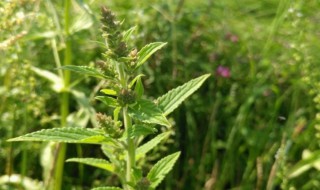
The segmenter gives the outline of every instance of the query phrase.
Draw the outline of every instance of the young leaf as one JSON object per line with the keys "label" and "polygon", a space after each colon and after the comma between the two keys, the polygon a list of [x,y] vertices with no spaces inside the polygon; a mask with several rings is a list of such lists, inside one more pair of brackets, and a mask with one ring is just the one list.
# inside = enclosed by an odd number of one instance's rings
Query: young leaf
{"label": "young leaf", "polygon": [[123,39],[127,44],[129,40],[129,39],[134,31],[135,31],[137,27],[135,26],[133,27],[132,27],[123,33]]}
{"label": "young leaf", "polygon": [[136,153],[136,160],[137,160],[142,157],[148,152],[160,143],[163,139],[167,138],[170,134],[170,132],[166,132],[162,133],[158,135],[146,143],[141,146],[137,148]]}
{"label": "young leaf", "polygon": [[107,95],[114,95],[112,96],[117,95],[117,92],[111,89],[103,89],[99,91],[102,92]]}
{"label": "young leaf", "polygon": [[142,122],[146,123],[163,125],[168,127],[171,125],[170,123],[162,113],[160,109],[151,101],[146,99],[140,99],[131,107],[129,107],[129,115],[133,118]]}
{"label": "young leaf", "polygon": [[144,92],[144,88],[142,83],[141,78],[138,78],[136,82],[135,88],[134,90],[137,95],[138,100],[139,99],[143,96]]}
{"label": "young leaf", "polygon": [[177,152],[168,156],[167,156],[156,163],[151,169],[147,176],[147,177],[151,184],[151,188],[155,189],[158,186],[165,176],[165,175],[171,171],[175,163],[180,155],[180,152]]}
{"label": "young leaf", "polygon": [[106,105],[110,107],[117,108],[115,107],[119,107],[118,106],[117,100],[111,97],[105,96],[98,96],[94,98],[102,102]]}
{"label": "young leaf", "polygon": [[186,83],[176,88],[171,90],[167,93],[156,100],[157,103],[159,108],[163,111],[164,115],[166,116],[172,112],[175,109],[186,99],[200,87],[203,83],[210,75],[211,74],[206,74],[194,79],[193,79]]}
{"label": "young leaf", "polygon": [[114,165],[107,161],[103,159],[91,158],[72,158],[65,161],[68,162],[75,162],[89,165],[95,167],[103,169],[113,173],[115,170]]}
{"label": "young leaf", "polygon": [[145,135],[153,134],[157,132],[157,130],[154,126],[143,124],[135,124],[137,125],[133,125],[130,129],[132,130],[128,132],[130,133],[129,134],[131,138],[142,136],[147,136]]}
{"label": "young leaf", "polygon": [[140,74],[138,75],[133,79],[131,81],[129,84],[129,88],[133,88],[132,87],[136,82],[137,80],[146,75]]}
{"label": "young leaf", "polygon": [[64,86],[63,82],[61,78],[55,74],[49,71],[41,69],[34,67],[30,68],[38,75],[52,82],[52,86],[51,86],[53,90],[57,92],[61,92],[62,91]]}
{"label": "young leaf", "polygon": [[124,190],[122,188],[116,187],[99,187],[91,189],[92,190]]}
{"label": "young leaf", "polygon": [[91,76],[102,79],[108,79],[113,80],[112,78],[103,74],[103,73],[96,69],[92,67],[84,66],[67,65],[65,66],[63,66],[58,69],[61,69],[68,70],[80,73],[81,74],[83,74]]}
{"label": "young leaf", "polygon": [[102,134],[104,133],[93,129],[84,128],[70,127],[62,127],[60,128],[46,129],[31,133],[18,137],[7,140],[10,141],[52,141],[56,142],[77,143],[78,143],[100,144],[104,142],[109,142],[110,138],[107,137]]}
{"label": "young leaf", "polygon": [[140,67],[148,58],[158,50],[165,46],[168,43],[158,42],[153,42],[155,43],[151,43],[145,46],[139,51],[137,55],[138,57],[136,68]]}

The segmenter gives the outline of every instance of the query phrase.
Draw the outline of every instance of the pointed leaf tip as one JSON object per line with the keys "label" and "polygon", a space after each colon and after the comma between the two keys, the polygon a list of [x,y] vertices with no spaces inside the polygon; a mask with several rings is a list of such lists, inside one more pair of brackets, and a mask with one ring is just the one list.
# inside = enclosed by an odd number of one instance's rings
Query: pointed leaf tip
{"label": "pointed leaf tip", "polygon": [[160,160],[154,165],[150,171],[147,176],[148,179],[151,183],[151,188],[156,188],[161,182],[164,178],[166,174],[167,174],[171,171],[173,167],[180,155],[180,152],[176,152],[176,153],[171,154]]}
{"label": "pointed leaf tip", "polygon": [[150,56],[163,47],[168,43],[160,42],[155,42],[153,43],[148,44],[141,49],[138,53],[137,55],[138,55],[137,65],[136,68],[140,67]]}
{"label": "pointed leaf tip", "polygon": [[204,82],[210,75],[211,74],[206,74],[194,79],[193,79],[186,83],[176,88],[171,90],[164,95],[160,97],[156,101],[159,107],[163,112],[166,117],[169,114],[174,110],[184,101],[197,90],[199,89]]}

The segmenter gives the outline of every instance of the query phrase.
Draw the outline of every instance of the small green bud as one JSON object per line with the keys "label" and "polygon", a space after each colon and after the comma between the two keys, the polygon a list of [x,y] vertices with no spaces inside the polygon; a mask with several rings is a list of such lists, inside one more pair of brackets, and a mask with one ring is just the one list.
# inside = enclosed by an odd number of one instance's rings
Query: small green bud
{"label": "small green bud", "polygon": [[101,113],[97,113],[96,115],[99,126],[101,128],[111,137],[114,138],[119,138],[123,135],[123,131],[120,127],[122,126],[122,123],[119,121],[114,121],[111,117]]}

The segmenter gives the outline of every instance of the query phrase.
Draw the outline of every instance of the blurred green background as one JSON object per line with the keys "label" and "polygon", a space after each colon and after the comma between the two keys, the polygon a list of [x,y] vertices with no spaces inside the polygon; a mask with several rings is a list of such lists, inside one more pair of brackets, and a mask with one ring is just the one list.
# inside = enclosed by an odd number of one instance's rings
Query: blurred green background
{"label": "blurred green background", "polygon": [[[18,180],[24,177],[36,185],[42,181],[46,172],[47,155],[46,148],[51,145],[43,143],[7,143],[6,139],[45,128],[59,127],[61,107],[64,101],[60,99],[59,72],[56,68],[68,62],[74,65],[93,65],[105,50],[98,42],[103,42],[100,30],[99,16],[101,5],[107,5],[123,22],[123,29],[138,26],[132,42],[139,49],[148,43],[156,41],[168,42],[167,46],[152,57],[144,67],[142,71],[148,76],[144,78],[145,92],[150,98],[158,96],[190,79],[205,73],[212,73],[211,77],[199,91],[170,116],[174,123],[175,134],[148,158],[151,163],[163,156],[181,149],[182,154],[175,167],[159,188],[167,190],[188,189],[200,190],[223,189],[320,189],[320,156],[318,131],[320,100],[320,64],[320,2],[316,0],[243,0],[239,1],[227,0],[91,0],[56,1],[52,0],[5,0],[0,2],[0,167],[0,189],[29,189],[18,182],[10,185],[6,177],[15,174]],[[74,91],[69,98],[67,123],[76,127],[89,127],[94,125],[94,113],[99,111],[108,112],[93,99],[102,84],[91,78],[72,73],[70,83]],[[104,171],[72,163],[65,163],[63,189],[90,189],[90,187],[108,184],[118,184],[115,177]],[[66,157],[87,156],[103,157],[99,147],[91,145],[68,145]],[[71,1],[70,18],[65,18],[66,2]],[[45,71],[57,74],[52,76]]]}

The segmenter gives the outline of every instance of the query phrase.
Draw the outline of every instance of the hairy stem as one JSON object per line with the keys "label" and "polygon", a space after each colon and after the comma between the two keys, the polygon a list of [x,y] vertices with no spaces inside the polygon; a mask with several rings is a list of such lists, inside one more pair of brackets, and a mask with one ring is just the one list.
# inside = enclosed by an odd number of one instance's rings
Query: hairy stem
{"label": "hairy stem", "polygon": [[[128,108],[127,106],[123,108],[124,123],[127,134],[127,158],[126,163],[127,161],[126,170],[126,180],[127,182],[131,182],[131,169],[135,167],[135,148],[134,139],[131,138],[129,132],[130,130],[131,132],[132,122],[130,117],[129,117],[127,109]],[[124,188],[128,190],[131,189],[130,186],[128,186]]]}
{"label": "hairy stem", "polygon": [[[126,182],[132,182],[131,175],[131,171],[135,166],[135,148],[134,139],[131,138],[129,133],[130,133],[132,126],[132,120],[129,115],[128,112],[128,106],[125,106],[121,109],[123,109],[123,116],[125,129],[127,137],[127,151],[126,170],[126,177],[125,175]],[[127,84],[128,84],[127,78],[128,78],[122,63],[117,63],[117,71],[119,76],[119,80],[122,86],[122,88],[126,89],[128,88]],[[125,185],[123,189],[128,190],[132,189],[129,185]]]}

